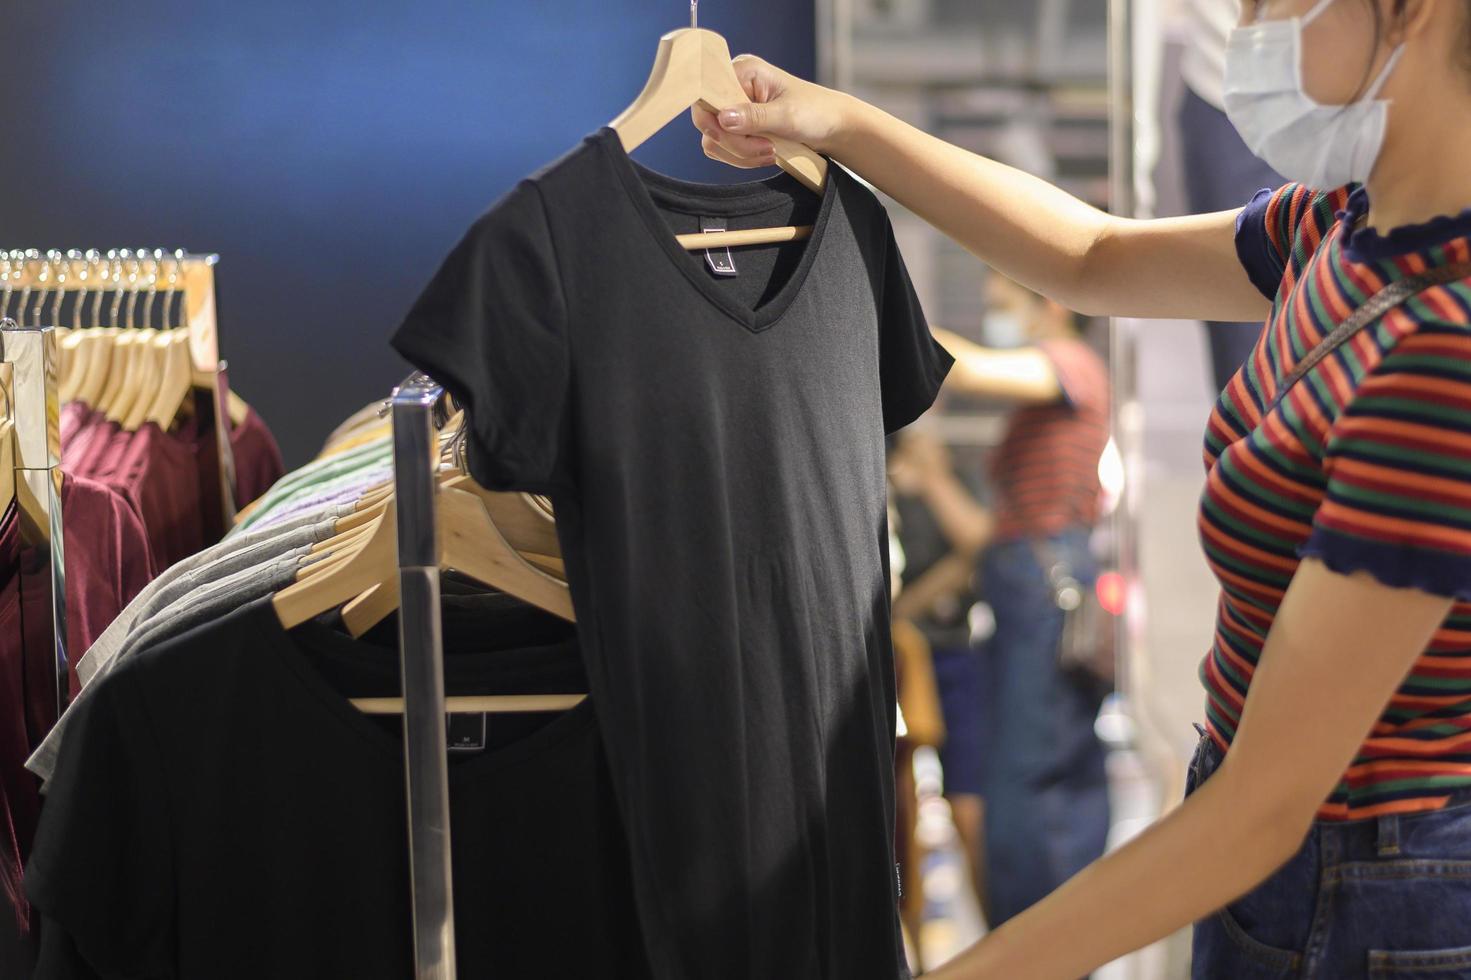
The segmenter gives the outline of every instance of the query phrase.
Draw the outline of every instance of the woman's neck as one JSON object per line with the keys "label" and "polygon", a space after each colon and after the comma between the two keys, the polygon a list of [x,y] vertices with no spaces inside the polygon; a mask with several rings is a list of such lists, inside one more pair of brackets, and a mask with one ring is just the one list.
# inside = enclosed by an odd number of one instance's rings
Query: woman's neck
{"label": "woman's neck", "polygon": [[1366,224],[1383,233],[1407,225],[1423,223],[1441,215],[1456,215],[1471,207],[1471,101],[1471,94],[1459,90],[1454,96],[1412,107],[1408,102],[1390,105],[1391,132],[1367,186],[1371,205]]}

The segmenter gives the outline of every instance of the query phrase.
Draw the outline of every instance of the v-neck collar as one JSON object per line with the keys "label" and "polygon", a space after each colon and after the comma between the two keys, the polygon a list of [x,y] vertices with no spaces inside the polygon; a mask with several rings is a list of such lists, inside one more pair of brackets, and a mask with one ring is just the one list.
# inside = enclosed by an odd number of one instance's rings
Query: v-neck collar
{"label": "v-neck collar", "polygon": [[831,166],[811,235],[801,246],[804,254],[777,293],[754,308],[742,304],[712,281],[699,261],[679,244],[676,235],[659,212],[651,187],[661,196],[678,201],[692,213],[703,212],[713,217],[757,213],[790,200],[794,188],[801,193],[812,193],[785,172],[765,180],[723,185],[683,181],[652,171],[629,158],[616,131],[606,126],[590,139],[600,145],[647,230],[675,267],[713,304],[750,330],[762,331],[780,319],[800,292],[820,251],[836,195],[837,168]]}

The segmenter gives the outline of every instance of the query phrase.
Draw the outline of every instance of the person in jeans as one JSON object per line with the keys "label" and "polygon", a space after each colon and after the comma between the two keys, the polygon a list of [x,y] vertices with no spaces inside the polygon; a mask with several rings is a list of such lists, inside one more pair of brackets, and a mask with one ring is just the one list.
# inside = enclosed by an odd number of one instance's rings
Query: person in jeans
{"label": "person in jeans", "polygon": [[[957,360],[946,383],[946,392],[1015,404],[989,470],[995,509],[989,514],[969,495],[942,454],[923,433],[906,436],[889,469],[897,485],[922,499],[945,535],[962,555],[981,553],[979,575],[982,592],[995,614],[995,631],[983,650],[963,659],[936,656],[948,732],[963,739],[974,729],[978,746],[958,746],[952,753],[954,788],[962,791],[955,810],[958,823],[974,816],[965,791],[974,786],[984,817],[976,883],[992,928],[1022,912],[1103,853],[1110,824],[1104,750],[1093,730],[1098,704],[1096,689],[1061,670],[1058,658],[1063,623],[1046,570],[1061,561],[1086,586],[1096,577],[1088,540],[1100,507],[1099,461],[1108,439],[1110,395],[1107,365],[1080,335],[1074,314],[995,273],[987,281],[987,336],[1013,335],[1023,342],[1011,350],[983,347],[947,331],[935,331]],[[956,695],[975,692],[974,704],[958,705]]]}
{"label": "person in jeans", "polygon": [[[735,64],[752,103],[693,113],[708,154],[739,166],[765,166],[774,158],[767,134],[801,140],[832,156],[1015,280],[1084,313],[1268,323],[1248,361],[1225,388],[1207,425],[1199,538],[1221,587],[1214,639],[1202,669],[1208,704],[1191,794],[1178,808],[930,975],[935,980],[1068,980],[1196,922],[1194,975],[1208,979],[1471,976],[1471,134],[1471,0],[1248,0],[1227,47],[1225,109],[1246,143],[1291,182],[1233,211],[1152,221],[1109,216],[1038,179],[937,140],[867,105],[746,57]],[[1351,318],[1367,325],[1315,364],[1309,355]],[[1385,310],[1372,299],[1386,289],[1419,292]]]}

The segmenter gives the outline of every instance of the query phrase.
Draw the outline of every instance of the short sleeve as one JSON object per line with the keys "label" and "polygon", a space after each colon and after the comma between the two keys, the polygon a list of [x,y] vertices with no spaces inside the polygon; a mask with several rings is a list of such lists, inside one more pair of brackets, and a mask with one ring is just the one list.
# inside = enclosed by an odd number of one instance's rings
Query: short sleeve
{"label": "short sleeve", "polygon": [[394,347],[408,361],[446,387],[466,409],[471,432],[469,467],[476,480],[490,489],[548,491],[561,483],[570,369],[564,295],[542,197],[534,182],[525,180],[474,224],[440,267],[391,340]]}
{"label": "short sleeve", "polygon": [[1301,267],[1312,255],[1336,219],[1337,212],[1347,204],[1353,185],[1327,192],[1319,192],[1298,183],[1291,183],[1277,189],[1265,188],[1257,192],[1237,216],[1235,244],[1238,257],[1251,282],[1268,300],[1275,301],[1284,280],[1290,270]]}
{"label": "short sleeve", "polygon": [[1051,364],[1055,373],[1066,404],[1076,411],[1109,412],[1111,395],[1107,367],[1098,354],[1083,340],[1071,339],[1041,341],[1038,347]]}
{"label": "short sleeve", "polygon": [[1325,452],[1326,495],[1314,518],[1311,538],[1301,551],[1343,574],[1366,570],[1386,586],[1416,589],[1437,595],[1471,600],[1471,335],[1463,328],[1424,326],[1401,340],[1360,384],[1352,401],[1331,426]]}
{"label": "short sleeve", "polygon": [[167,787],[162,775],[160,752],[150,735],[151,724],[132,688],[133,672],[120,672],[100,682],[89,699],[76,705],[43,813],[26,873],[26,893],[49,927],[64,931],[83,959],[102,977],[159,977],[172,975],[174,952],[174,874],[168,822]]}
{"label": "short sleeve", "polygon": [[893,234],[892,226],[888,226],[881,300],[879,305],[880,365],[884,425],[886,433],[893,433],[913,422],[932,405],[953,362],[951,355],[933,338]]}

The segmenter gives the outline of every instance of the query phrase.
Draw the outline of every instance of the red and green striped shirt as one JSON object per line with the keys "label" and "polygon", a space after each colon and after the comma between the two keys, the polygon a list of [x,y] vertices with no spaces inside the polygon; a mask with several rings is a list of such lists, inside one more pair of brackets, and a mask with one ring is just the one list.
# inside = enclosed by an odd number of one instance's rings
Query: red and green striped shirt
{"label": "red and green striped shirt", "polygon": [[[1302,557],[1314,557],[1341,574],[1365,570],[1384,583],[1459,599],[1391,702],[1318,816],[1336,821],[1439,808],[1455,790],[1471,788],[1471,279],[1428,290],[1364,330],[1310,372],[1265,418],[1281,378],[1355,308],[1392,280],[1471,258],[1471,212],[1382,235],[1357,227],[1369,204],[1362,188],[1320,193],[1295,184],[1258,195],[1240,216],[1236,247],[1254,283],[1274,301],[1273,313],[1250,359],[1222,394],[1208,425],[1205,443],[1207,479],[1198,523],[1207,559],[1222,587],[1213,647],[1201,667],[1210,733],[1223,748],[1229,746],[1270,627]],[[1304,698],[1304,711],[1332,710]]]}

